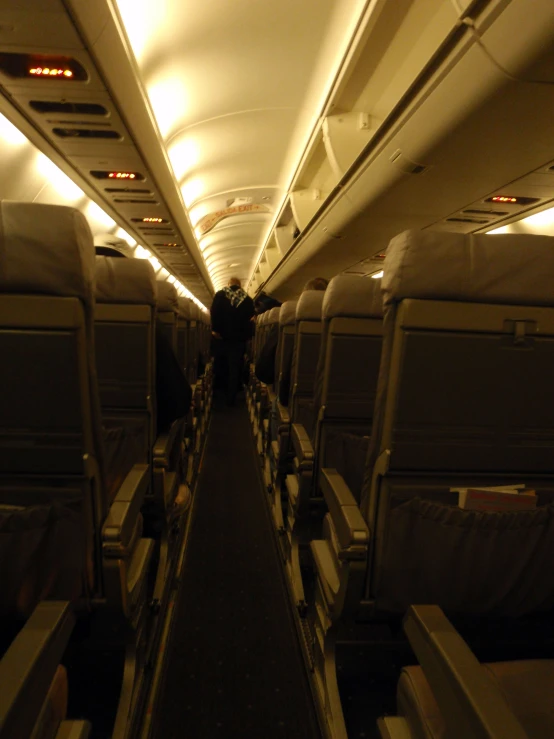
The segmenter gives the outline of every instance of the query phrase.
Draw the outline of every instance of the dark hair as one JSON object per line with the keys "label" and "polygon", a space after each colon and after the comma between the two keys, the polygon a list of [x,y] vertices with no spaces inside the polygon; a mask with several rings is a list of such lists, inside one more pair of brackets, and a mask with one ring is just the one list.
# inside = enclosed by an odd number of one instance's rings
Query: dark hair
{"label": "dark hair", "polygon": [[267,311],[274,307],[280,307],[281,303],[277,300],[269,296],[264,293],[257,297],[254,303],[255,310],[258,315]]}
{"label": "dark hair", "polygon": [[125,258],[127,256],[117,249],[113,247],[107,246],[95,246],[95,250],[96,256],[117,257]]}
{"label": "dark hair", "polygon": [[308,281],[304,286],[303,290],[314,290],[325,291],[329,283],[327,279],[321,277],[317,277]]}

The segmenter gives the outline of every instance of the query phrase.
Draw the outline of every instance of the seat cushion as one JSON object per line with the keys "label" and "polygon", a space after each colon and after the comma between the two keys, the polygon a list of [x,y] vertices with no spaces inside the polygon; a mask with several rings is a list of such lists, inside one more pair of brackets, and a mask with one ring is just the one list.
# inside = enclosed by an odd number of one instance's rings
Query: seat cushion
{"label": "seat cushion", "polygon": [[[530,660],[524,661],[483,664],[482,668],[488,672],[500,690],[530,739],[546,739],[554,736],[554,703],[552,699],[554,692],[554,660]],[[414,739],[444,739],[447,735],[445,722],[421,667],[404,667],[399,681],[397,697],[398,710],[407,720]]]}

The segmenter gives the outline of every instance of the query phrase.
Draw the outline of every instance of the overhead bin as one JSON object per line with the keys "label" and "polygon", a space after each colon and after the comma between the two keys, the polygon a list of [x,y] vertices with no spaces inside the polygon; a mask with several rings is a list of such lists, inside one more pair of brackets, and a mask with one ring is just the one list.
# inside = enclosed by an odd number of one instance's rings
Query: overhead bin
{"label": "overhead bin", "polygon": [[[554,42],[554,17],[549,1],[535,4],[532,15],[526,1],[488,2],[471,25],[461,24],[444,39],[442,47],[383,123],[346,176],[339,182],[327,207],[311,220],[298,241],[263,287],[281,299],[289,297],[315,269],[330,274],[344,268],[344,248],[355,263],[386,247],[389,239],[404,228],[433,228],[463,232],[488,229],[507,216],[490,214],[455,220],[460,209],[476,208],[508,185],[544,166],[552,158],[551,123],[554,107],[547,60]],[[547,172],[539,201],[543,204],[554,197],[554,180]],[[519,197],[537,197],[524,180],[516,190]],[[494,56],[500,39],[505,39],[501,65]],[[530,82],[534,74],[544,75],[538,81]]]}

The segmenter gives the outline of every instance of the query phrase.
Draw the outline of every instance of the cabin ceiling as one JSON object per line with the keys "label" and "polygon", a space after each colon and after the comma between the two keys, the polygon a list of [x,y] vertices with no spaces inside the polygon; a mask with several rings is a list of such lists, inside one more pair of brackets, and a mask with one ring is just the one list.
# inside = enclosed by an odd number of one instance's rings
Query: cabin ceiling
{"label": "cabin ceiling", "polygon": [[[196,238],[215,288],[220,289],[234,274],[246,281],[250,276],[290,188],[291,182],[363,9],[368,4],[363,0],[281,0],[271,3],[254,0],[136,0],[116,0],[130,42]],[[207,222],[209,216],[229,208],[234,209],[215,216]]]}

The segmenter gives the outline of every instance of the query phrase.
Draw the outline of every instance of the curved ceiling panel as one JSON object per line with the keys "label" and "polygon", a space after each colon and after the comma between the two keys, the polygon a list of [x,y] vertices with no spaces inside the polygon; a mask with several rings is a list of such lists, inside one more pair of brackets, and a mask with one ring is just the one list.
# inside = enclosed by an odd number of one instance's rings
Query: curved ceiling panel
{"label": "curved ceiling panel", "polygon": [[[325,86],[337,68],[337,48],[344,49],[345,28],[353,29],[344,19],[357,17],[367,0],[350,0],[346,5],[340,0],[280,0],[271,4],[254,0],[205,0],[200,5],[194,0],[117,0],[167,152],[183,197],[183,201],[216,289],[222,286],[232,274],[247,280],[291,185],[292,174],[301,157],[314,124]],[[230,207],[238,211],[222,219],[220,212]],[[337,44],[337,28],[344,36]]]}

